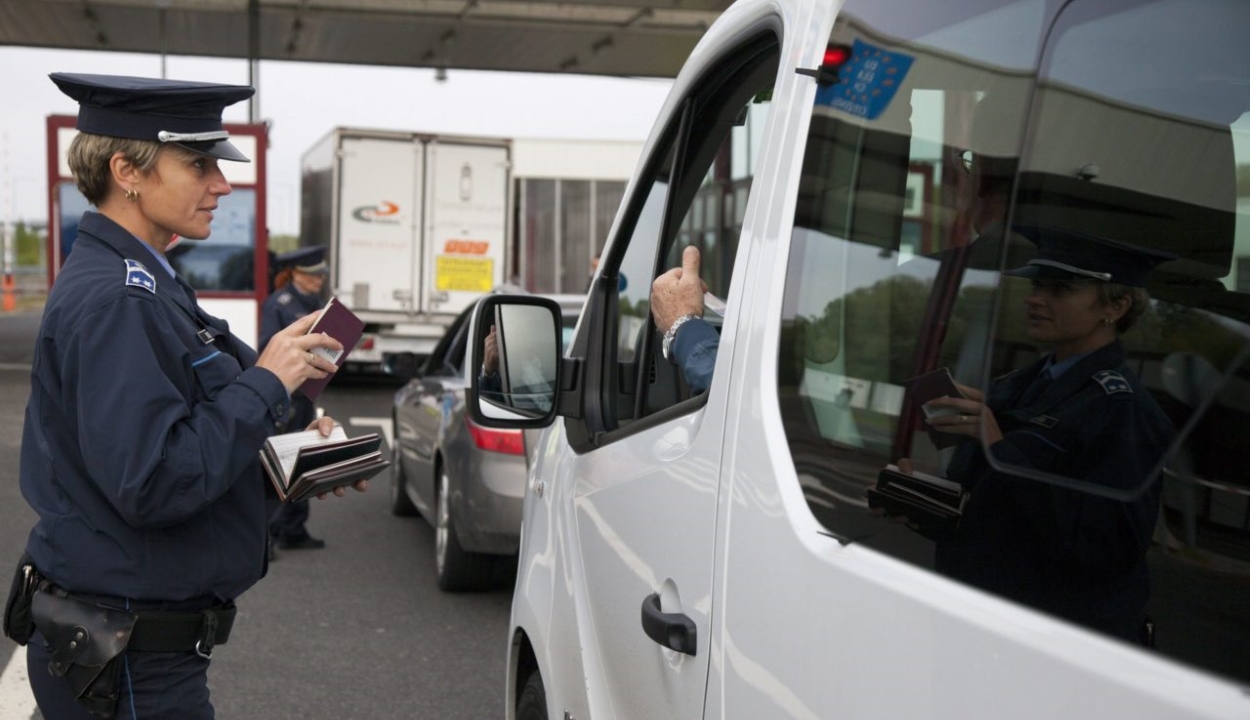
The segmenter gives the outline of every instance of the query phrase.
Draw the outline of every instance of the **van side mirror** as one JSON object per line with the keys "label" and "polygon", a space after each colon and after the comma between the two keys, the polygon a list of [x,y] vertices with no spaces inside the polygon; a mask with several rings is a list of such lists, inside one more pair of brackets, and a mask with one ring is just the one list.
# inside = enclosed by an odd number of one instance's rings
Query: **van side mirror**
{"label": "van side mirror", "polygon": [[466,360],[471,380],[467,404],[472,421],[486,427],[527,428],[544,427],[552,422],[557,414],[562,346],[561,337],[561,311],[559,305],[550,299],[531,296],[492,295],[479,300],[473,314]]}

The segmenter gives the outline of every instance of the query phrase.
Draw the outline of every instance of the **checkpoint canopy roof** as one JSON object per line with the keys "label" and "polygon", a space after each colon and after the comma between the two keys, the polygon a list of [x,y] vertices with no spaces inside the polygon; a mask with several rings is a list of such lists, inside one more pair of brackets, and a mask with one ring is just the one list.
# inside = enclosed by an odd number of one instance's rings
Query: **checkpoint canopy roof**
{"label": "checkpoint canopy roof", "polygon": [[[69,49],[414,67],[665,77],[674,77],[704,31],[731,0],[529,0],[0,0],[0,44]],[[256,21],[255,50],[250,30],[253,17]]]}

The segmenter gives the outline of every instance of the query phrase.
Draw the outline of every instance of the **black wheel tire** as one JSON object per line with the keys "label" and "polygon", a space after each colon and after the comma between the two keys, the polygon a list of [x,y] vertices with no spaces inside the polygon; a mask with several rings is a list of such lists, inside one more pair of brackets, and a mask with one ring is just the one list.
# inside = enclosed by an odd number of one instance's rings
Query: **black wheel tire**
{"label": "black wheel tire", "polygon": [[493,583],[496,557],[492,555],[468,552],[460,544],[450,512],[450,481],[445,469],[440,464],[435,530],[435,557],[438,587],[446,592],[480,591],[490,589]]}
{"label": "black wheel tire", "polygon": [[517,700],[516,713],[516,720],[549,720],[547,710],[544,685],[540,673],[535,671],[527,679]]}
{"label": "black wheel tire", "polygon": [[392,464],[390,492],[390,510],[393,515],[408,517],[417,515],[419,511],[408,496],[406,490],[406,478],[404,474],[399,450],[396,446],[392,451]]}

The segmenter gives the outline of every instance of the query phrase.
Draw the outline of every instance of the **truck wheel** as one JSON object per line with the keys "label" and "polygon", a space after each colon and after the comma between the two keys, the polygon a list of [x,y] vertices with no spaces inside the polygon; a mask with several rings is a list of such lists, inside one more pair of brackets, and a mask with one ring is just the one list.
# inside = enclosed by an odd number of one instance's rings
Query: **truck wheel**
{"label": "truck wheel", "polygon": [[414,516],[419,512],[408,496],[406,489],[406,481],[398,448],[393,448],[392,466],[390,490],[390,507],[392,515],[401,516]]}
{"label": "truck wheel", "polygon": [[540,674],[537,670],[528,677],[517,701],[516,712],[516,720],[548,720],[545,690]]}
{"label": "truck wheel", "polygon": [[435,549],[438,587],[447,592],[476,591],[490,589],[494,574],[495,556],[465,551],[460,544],[450,512],[450,481],[446,470],[440,467],[435,534]]}

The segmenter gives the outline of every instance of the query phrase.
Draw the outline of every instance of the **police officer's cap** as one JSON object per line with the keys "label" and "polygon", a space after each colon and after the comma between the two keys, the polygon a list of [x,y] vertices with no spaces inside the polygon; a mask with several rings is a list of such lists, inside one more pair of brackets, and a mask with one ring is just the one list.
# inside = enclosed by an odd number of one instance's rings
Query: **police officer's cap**
{"label": "police officer's cap", "polygon": [[1175,254],[1061,228],[1017,225],[1012,228],[1037,245],[1039,254],[1024,267],[1006,271],[1006,275],[1029,278],[1084,278],[1144,288],[1149,272],[1158,264],[1177,259]]}
{"label": "police officer's cap", "polygon": [[289,267],[300,272],[311,274],[323,275],[328,272],[328,266],[325,259],[327,249],[323,244],[301,248],[280,255],[275,259],[279,267]]}
{"label": "police officer's cap", "polygon": [[83,132],[106,136],[174,143],[193,152],[221,159],[247,162],[248,158],[228,141],[228,134],[222,127],[222,112],[225,107],[251,97],[255,92],[253,87],[196,82],[91,74],[52,73],[50,77],[62,91],[80,104],[76,128]]}

